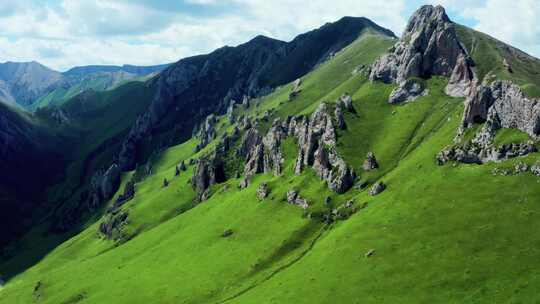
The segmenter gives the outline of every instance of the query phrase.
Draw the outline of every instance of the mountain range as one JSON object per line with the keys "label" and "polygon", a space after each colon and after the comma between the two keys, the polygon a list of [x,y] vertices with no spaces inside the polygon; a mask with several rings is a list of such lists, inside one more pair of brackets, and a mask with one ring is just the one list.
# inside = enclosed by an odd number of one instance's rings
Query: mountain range
{"label": "mountain range", "polygon": [[[300,35],[288,42],[260,36],[234,47],[223,47],[208,54],[185,58],[164,67],[79,67],[60,74],[37,64],[5,64],[0,69],[5,103],[0,103],[0,160],[0,204],[0,303],[392,303],[522,303],[538,301],[540,236],[537,232],[540,194],[540,60],[498,40],[452,21],[442,6],[425,5],[412,15],[401,37],[365,18],[347,17]],[[94,86],[95,75],[106,75],[108,86]],[[78,89],[59,89],[71,80]]]}
{"label": "mountain range", "polygon": [[117,66],[89,66],[75,67],[63,73],[53,70],[37,62],[7,62],[0,64],[0,99],[6,103],[18,105],[24,108],[33,110],[48,105],[59,105],[68,99],[86,90],[107,90],[127,81],[150,76],[164,69],[168,65],[146,66],[135,66],[131,65]]}

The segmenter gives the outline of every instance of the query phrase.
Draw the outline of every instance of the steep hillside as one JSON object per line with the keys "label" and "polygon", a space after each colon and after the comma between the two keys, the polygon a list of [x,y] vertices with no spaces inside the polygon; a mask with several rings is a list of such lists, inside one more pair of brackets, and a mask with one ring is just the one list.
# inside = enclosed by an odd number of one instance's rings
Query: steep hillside
{"label": "steep hillside", "polygon": [[[58,107],[46,107],[38,110],[34,115],[47,122],[49,128],[63,136],[63,153],[67,163],[64,180],[48,190],[45,208],[35,213],[46,219],[41,222],[42,229],[64,233],[72,231],[88,217],[99,211],[105,198],[96,181],[103,178],[107,170],[112,168],[112,162],[123,164],[127,145],[134,144],[136,154],[133,165],[143,163],[150,157],[173,143],[185,141],[190,135],[193,126],[200,121],[203,112],[217,111],[226,104],[222,101],[232,94],[239,94],[248,81],[253,84],[248,87],[256,91],[259,82],[275,67],[294,60],[304,53],[305,57],[298,65],[300,72],[294,72],[293,79],[332,54],[363,33],[380,33],[385,37],[391,34],[363,18],[344,18],[336,23],[327,25],[320,29],[299,37],[291,44],[263,37],[258,37],[247,43],[235,48],[223,48],[211,54],[183,60],[163,73],[164,76],[144,82],[131,82],[107,91],[87,90],[73,97]],[[193,79],[174,78],[186,67],[205,68]],[[190,83],[185,92],[171,100],[161,99],[168,89],[181,90]],[[324,33],[335,36],[316,44],[314,37],[323,37]],[[178,102],[173,111],[167,110],[163,103]],[[175,87],[164,87],[159,84],[176,79]],[[334,82],[336,86],[347,75],[339,75]],[[296,56],[292,59],[287,57],[288,52]],[[176,115],[183,116],[184,120],[177,120]],[[238,74],[231,77],[231,72],[236,70]],[[137,140],[142,140],[144,144],[138,145]],[[237,68],[240,62],[245,68]],[[272,88],[268,85],[263,91]]]}
{"label": "steep hillside", "polygon": [[524,91],[531,97],[540,97],[540,60],[529,55],[515,48],[484,34],[462,26],[457,26],[457,32],[461,40],[467,48],[477,67],[478,76],[480,80],[489,79],[491,77],[513,81],[521,86]]}
{"label": "steep hillside", "polygon": [[[93,177],[85,195],[76,185],[71,188],[79,193],[63,204],[59,218],[71,219],[70,208],[94,208],[91,215],[64,243],[44,231],[39,225],[17,243],[17,255],[0,261],[0,273],[7,282],[0,290],[0,302],[13,303],[493,303],[533,303],[538,301],[540,242],[538,214],[540,193],[540,102],[521,90],[535,84],[534,69],[504,73],[495,62],[491,68],[463,37],[465,32],[481,35],[451,22],[442,7],[423,6],[411,17],[401,40],[371,28],[345,46],[334,40],[303,62],[286,54],[309,54],[312,45],[300,43],[307,37],[287,43],[260,37],[236,48],[223,48],[214,53],[182,60],[145,84],[131,83],[111,91],[77,96],[60,108],[72,118],[71,126],[86,136],[76,159],[92,159],[93,166],[107,168]],[[288,51],[294,41],[307,49]],[[125,122],[126,100],[133,109]],[[289,74],[297,69],[306,69],[306,75]],[[64,192],[67,184],[59,184],[55,191]],[[86,171],[73,166],[71,175]],[[233,81],[220,76],[234,74]],[[333,27],[329,24],[312,35]],[[281,79],[280,86],[268,79]],[[44,117],[55,116],[46,109]],[[532,65],[537,59],[526,57]]]}
{"label": "steep hillside", "polygon": [[250,98],[261,96],[270,93],[275,87],[297,79],[309,71],[363,34],[374,33],[389,37],[395,37],[391,32],[376,25],[367,19],[347,17],[297,37],[289,43],[261,36],[236,47],[224,47],[209,54],[183,59],[172,65],[150,82],[157,92],[148,111],[139,117],[137,125],[133,127],[123,146],[119,159],[119,166],[124,169],[133,169],[136,163],[145,162],[149,155],[149,147],[168,142],[181,142],[189,137],[194,126],[211,113],[224,113],[231,104],[241,103]]}
{"label": "steep hillside", "polygon": [[15,108],[0,103],[0,173],[0,193],[0,246],[4,246],[7,242],[19,235],[30,222],[24,222],[31,216],[34,207],[38,205],[43,198],[45,188],[58,181],[61,176],[64,161],[61,151],[58,147],[61,139],[38,120]]}

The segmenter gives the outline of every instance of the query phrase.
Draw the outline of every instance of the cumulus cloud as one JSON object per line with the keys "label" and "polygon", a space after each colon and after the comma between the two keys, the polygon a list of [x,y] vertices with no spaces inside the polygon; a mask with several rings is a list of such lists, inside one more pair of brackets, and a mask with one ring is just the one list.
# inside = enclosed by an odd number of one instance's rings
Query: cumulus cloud
{"label": "cumulus cloud", "polygon": [[34,0],[8,3],[0,0],[0,61],[23,61],[36,60],[57,69],[64,70],[76,65],[95,64],[131,64],[148,65],[175,61],[183,57],[209,52],[224,45],[236,45],[260,34],[283,40],[290,40],[296,35],[345,16],[365,16],[382,26],[389,28],[399,35],[404,27],[409,14],[419,5],[425,3],[438,3],[447,6],[452,17],[466,20],[477,29],[485,32],[534,54],[539,55],[540,26],[533,20],[540,15],[537,0],[515,0],[510,4],[505,0],[448,0],[416,1],[395,0],[377,1],[335,0],[331,4],[326,0],[182,0],[77,0],[50,0],[46,2]]}

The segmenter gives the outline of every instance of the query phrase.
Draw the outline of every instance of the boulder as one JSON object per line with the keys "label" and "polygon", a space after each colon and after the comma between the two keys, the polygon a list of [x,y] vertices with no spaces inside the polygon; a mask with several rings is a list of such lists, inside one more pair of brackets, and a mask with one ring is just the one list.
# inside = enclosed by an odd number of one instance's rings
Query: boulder
{"label": "boulder", "polygon": [[343,93],[345,94],[341,95],[338,101],[338,104],[342,106],[342,108],[349,112],[353,113],[357,113],[356,112],[352,103],[352,97],[347,93]]}
{"label": "boulder", "polygon": [[416,81],[412,79],[407,79],[399,84],[399,86],[391,92],[390,97],[389,95],[388,103],[393,104],[412,101],[421,96],[424,96],[428,94],[428,91],[422,87],[422,85]]}
{"label": "boulder", "polygon": [[299,196],[298,192],[294,190],[289,190],[287,193],[287,201],[289,204],[296,205],[302,208],[303,209],[307,209],[309,206],[308,201],[305,199]]}
{"label": "boulder", "polygon": [[342,130],[346,129],[346,124],[343,113],[343,109],[342,105],[338,103],[335,108],[334,114],[336,122],[337,127]]}
{"label": "boulder", "polygon": [[222,233],[221,237],[226,238],[232,236],[234,233],[232,229],[228,229],[226,230]]}
{"label": "boulder", "polygon": [[366,159],[363,164],[363,167],[364,171],[370,171],[378,168],[379,166],[375,156],[373,152],[368,152]]}
{"label": "boulder", "polygon": [[531,173],[536,176],[540,176],[540,165],[538,164],[534,164],[536,165],[532,165],[530,168]]}
{"label": "boulder", "polygon": [[257,189],[257,196],[259,200],[261,200],[265,199],[268,195],[269,194],[269,190],[268,186],[266,182],[262,182]]}
{"label": "boulder", "polygon": [[386,189],[386,185],[382,182],[376,182],[369,191],[369,195],[374,196],[378,195]]}
{"label": "boulder", "polygon": [[292,86],[291,91],[289,94],[289,101],[293,100],[294,98],[298,96],[298,95],[301,91],[300,87],[302,82],[300,78],[294,81]]}

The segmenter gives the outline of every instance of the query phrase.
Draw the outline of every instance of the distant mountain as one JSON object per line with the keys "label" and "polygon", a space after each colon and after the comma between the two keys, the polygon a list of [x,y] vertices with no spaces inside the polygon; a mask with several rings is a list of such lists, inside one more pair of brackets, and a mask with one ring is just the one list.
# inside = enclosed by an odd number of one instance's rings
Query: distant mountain
{"label": "distant mountain", "polygon": [[61,82],[63,78],[62,74],[47,67],[37,62],[33,61],[31,62],[7,62],[0,65],[0,99],[12,103],[20,105],[24,107],[29,106],[34,101],[44,94],[52,90],[55,86]]}
{"label": "distant mountain", "polygon": [[63,73],[66,76],[84,76],[89,74],[102,73],[107,73],[122,72],[136,75],[141,76],[153,73],[159,72],[167,67],[170,64],[162,64],[164,65],[146,66],[122,65],[123,66],[105,65],[94,65],[75,67]]}
{"label": "distant mountain", "polygon": [[169,65],[143,66],[124,65],[120,66],[100,66],[96,65],[76,67],[62,73],[53,70],[37,62],[7,62],[0,65],[0,101],[12,104],[16,104],[24,108],[35,110],[39,107],[61,104],[68,99],[88,89],[105,90],[112,88],[126,81],[139,79],[144,80],[147,76],[152,75],[166,68]]}

